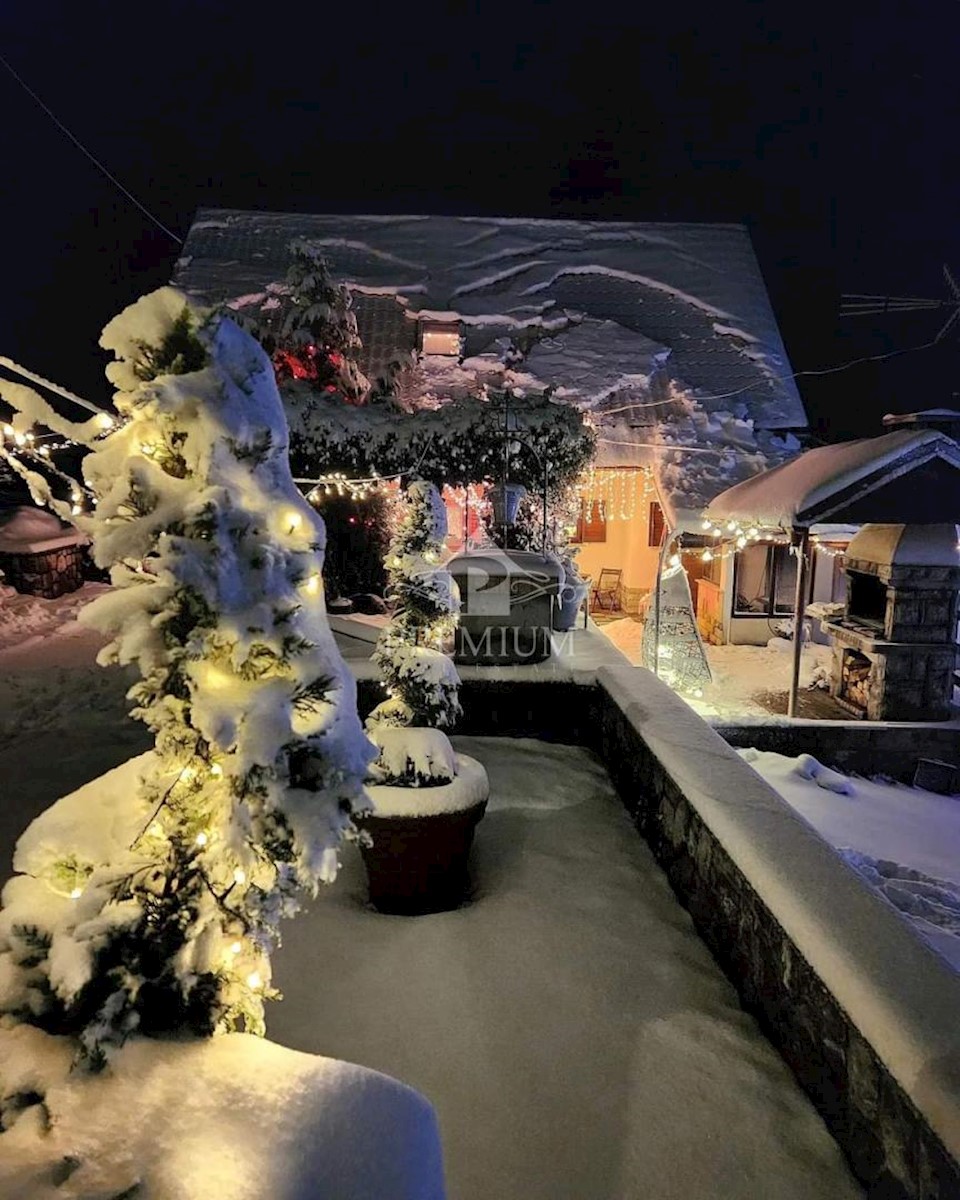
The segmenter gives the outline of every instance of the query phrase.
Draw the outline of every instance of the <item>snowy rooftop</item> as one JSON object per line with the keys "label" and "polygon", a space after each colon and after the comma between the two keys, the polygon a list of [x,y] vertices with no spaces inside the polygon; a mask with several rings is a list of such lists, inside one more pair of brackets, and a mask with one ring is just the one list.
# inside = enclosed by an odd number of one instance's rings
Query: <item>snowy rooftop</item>
{"label": "snowy rooftop", "polygon": [[[806,418],[790,369],[748,233],[741,225],[604,222],[424,216],[351,216],[200,209],[188,235],[173,281],[189,292],[213,301],[257,293],[286,275],[289,241],[298,236],[322,243],[334,274],[367,296],[398,298],[409,314],[443,313],[463,320],[468,356],[492,350],[500,339],[518,334],[555,336],[555,344],[539,347],[528,368],[546,382],[592,397],[616,385],[617,377],[648,376],[656,355],[668,363],[669,375],[695,390],[705,409],[732,409],[764,429],[805,427]],[[583,317],[604,324],[611,337],[611,360],[591,380],[590,359],[598,366],[596,352],[581,336],[558,360],[559,333]],[[383,303],[366,305],[379,341],[396,337],[404,349],[411,339]],[[376,357],[381,362],[386,348],[379,344]],[[357,311],[366,326],[366,310]]]}
{"label": "snowy rooftop", "polygon": [[[955,475],[960,467],[960,446],[939,432],[914,429],[899,429],[881,436],[812,449],[789,462],[748,479],[719,494],[709,506],[708,515],[715,520],[737,519],[772,528],[807,527],[826,519],[843,521],[854,502],[899,478],[937,460]],[[927,522],[948,519],[953,515],[952,497],[942,492],[931,498],[929,486],[914,488],[916,504],[925,506],[940,497],[944,510],[941,516],[911,515],[906,506],[910,501],[909,493],[900,498],[899,514],[887,518],[879,512],[865,519]]]}

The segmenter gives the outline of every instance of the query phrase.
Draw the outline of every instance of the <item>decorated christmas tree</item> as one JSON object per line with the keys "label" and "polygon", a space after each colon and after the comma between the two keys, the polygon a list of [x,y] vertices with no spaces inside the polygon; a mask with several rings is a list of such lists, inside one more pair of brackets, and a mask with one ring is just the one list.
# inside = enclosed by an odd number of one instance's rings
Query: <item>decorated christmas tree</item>
{"label": "decorated christmas tree", "polygon": [[372,725],[429,727],[437,730],[453,727],[460,713],[458,672],[444,650],[454,631],[459,599],[451,576],[441,565],[447,528],[446,510],[436,486],[419,480],[410,484],[406,492],[406,508],[387,552],[388,594],[396,606],[392,619],[380,636],[373,656],[390,696],[371,714]]}
{"label": "decorated christmas tree", "polygon": [[308,392],[337,393],[351,402],[358,402],[369,389],[369,383],[360,371],[356,361],[361,346],[349,291],[332,279],[320,249],[308,240],[298,239],[290,243],[291,264],[287,272],[285,285],[256,308],[242,310],[242,322],[270,354],[280,386],[296,381],[306,384]]}
{"label": "decorated christmas tree", "polygon": [[[85,620],[113,638],[100,655],[101,664],[134,664],[141,676],[129,693],[137,715],[155,735],[155,750],[54,805],[22,837],[0,915],[0,1010],[48,1031],[77,1038],[89,1062],[131,1034],[261,1032],[279,923],[336,873],[339,844],[352,830],[351,814],[364,806],[363,781],[373,750],[359,726],[352,683],[326,624],[321,575],[325,536],[323,523],[294,487],[287,462],[287,431],[270,361],[255,341],[229,320],[188,307],[182,295],[167,287],[144,298],[108,325],[100,343],[118,359],[108,369],[121,422],[104,436],[104,420],[69,426],[28,388],[4,397],[16,403],[15,429],[39,422],[89,446],[82,488],[97,507],[89,516],[71,514],[91,537],[96,564],[109,568],[114,589],[86,609]],[[38,475],[25,471],[37,500],[64,510]]]}

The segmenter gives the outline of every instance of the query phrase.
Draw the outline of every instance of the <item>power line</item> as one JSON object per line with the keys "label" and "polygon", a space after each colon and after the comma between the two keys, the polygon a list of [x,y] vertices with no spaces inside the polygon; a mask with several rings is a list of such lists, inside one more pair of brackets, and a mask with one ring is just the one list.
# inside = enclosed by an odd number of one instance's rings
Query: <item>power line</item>
{"label": "power line", "polygon": [[179,237],[164,224],[131,193],[79,140],[63,123],[42,99],[29,86],[1,54],[0,62],[27,93],[50,118],[60,130],[102,173],[121,192],[152,222],[178,245],[183,246],[183,239]]}
{"label": "power line", "polygon": [[[807,369],[780,376],[768,376],[769,381],[780,382],[810,376],[818,377],[840,372],[864,363],[880,361],[928,349],[939,343],[941,334],[935,338],[919,345],[872,355],[862,356],[832,367],[815,369]],[[724,393],[713,393],[696,399],[716,400],[736,397],[746,392],[757,391],[759,384],[750,384],[738,389]],[[601,415],[605,417],[640,407],[653,407],[671,402],[666,400],[640,404],[627,404],[617,408],[603,410]]]}

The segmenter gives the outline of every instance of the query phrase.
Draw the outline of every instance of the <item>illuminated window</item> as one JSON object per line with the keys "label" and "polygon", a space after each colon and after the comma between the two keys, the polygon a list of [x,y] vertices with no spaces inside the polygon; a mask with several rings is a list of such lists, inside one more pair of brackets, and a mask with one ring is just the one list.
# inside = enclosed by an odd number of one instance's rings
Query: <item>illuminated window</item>
{"label": "illuminated window", "polygon": [[420,322],[421,344],[421,350],[423,354],[452,356],[457,357],[461,354],[462,346],[459,322],[425,320]]}

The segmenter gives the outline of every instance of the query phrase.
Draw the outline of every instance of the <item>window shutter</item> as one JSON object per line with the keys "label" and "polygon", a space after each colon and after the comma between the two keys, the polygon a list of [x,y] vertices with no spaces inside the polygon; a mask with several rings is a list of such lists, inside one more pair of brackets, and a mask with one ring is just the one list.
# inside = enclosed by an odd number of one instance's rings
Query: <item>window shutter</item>
{"label": "window shutter", "polygon": [[581,510],[577,522],[576,536],[573,540],[578,543],[602,543],[606,541],[606,522],[600,502],[595,500],[591,503],[588,512],[587,503],[584,499],[581,503]]}
{"label": "window shutter", "polygon": [[663,510],[658,502],[652,501],[649,507],[649,520],[648,543],[649,547],[660,547],[665,527]]}

